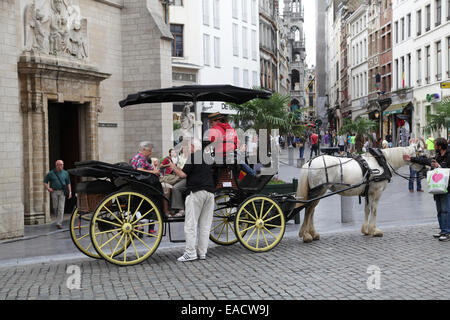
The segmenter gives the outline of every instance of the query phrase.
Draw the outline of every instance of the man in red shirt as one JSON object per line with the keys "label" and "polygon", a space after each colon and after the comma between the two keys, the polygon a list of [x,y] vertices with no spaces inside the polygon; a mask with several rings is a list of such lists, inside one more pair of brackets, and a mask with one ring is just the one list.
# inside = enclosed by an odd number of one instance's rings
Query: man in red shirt
{"label": "man in red shirt", "polygon": [[218,113],[213,113],[208,118],[210,123],[209,142],[216,142],[215,147],[216,159],[219,155],[221,156],[225,156],[225,154],[231,153],[239,147],[239,141],[235,129],[230,126],[225,115]]}
{"label": "man in red shirt", "polygon": [[216,164],[224,164],[234,159],[234,152],[239,146],[239,141],[235,129],[231,127],[227,120],[227,116],[219,113],[215,113],[208,116],[209,124],[210,122],[209,137],[209,141],[214,145],[215,161]]}
{"label": "man in red shirt", "polygon": [[312,155],[314,151],[316,157],[318,154],[319,149],[318,136],[314,131],[311,135],[310,139],[311,143],[311,149],[310,158],[312,158]]}

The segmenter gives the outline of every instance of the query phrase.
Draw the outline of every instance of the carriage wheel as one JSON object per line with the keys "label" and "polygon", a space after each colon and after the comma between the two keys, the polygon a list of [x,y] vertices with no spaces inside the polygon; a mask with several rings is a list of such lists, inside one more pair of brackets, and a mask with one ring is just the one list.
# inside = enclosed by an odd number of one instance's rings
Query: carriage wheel
{"label": "carriage wheel", "polygon": [[[236,236],[234,224],[234,220],[237,212],[237,208],[233,207],[225,207],[225,205],[230,199],[230,195],[219,195],[215,197],[215,205],[210,235],[210,240],[217,244],[226,246],[235,244],[238,240]],[[246,224],[241,227],[244,229]]]}
{"label": "carriage wheel", "polygon": [[[151,199],[139,193],[133,192],[117,192],[107,197],[98,205],[92,218],[90,229],[91,235],[91,240],[95,249],[100,256],[110,262],[117,265],[124,266],[134,265],[142,262],[152,255],[159,245],[162,237],[163,229],[163,221],[159,209]],[[103,235],[110,235],[106,241],[98,241]],[[149,228],[153,228],[152,233]]]}
{"label": "carriage wheel", "polygon": [[75,207],[70,220],[70,233],[72,240],[77,248],[83,253],[88,256],[94,258],[101,258],[97,253],[94,248],[92,244],[89,231],[92,213],[80,213],[77,207]]}
{"label": "carriage wheel", "polygon": [[[239,240],[247,249],[256,252],[264,252],[273,249],[281,240],[285,231],[285,219],[284,214],[279,205],[273,200],[264,196],[255,196],[248,199],[240,206],[236,216],[235,223],[236,233]],[[248,224],[244,227],[242,226]]]}
{"label": "carriage wheel", "polygon": [[[77,248],[83,253],[88,256],[92,258],[100,259],[101,257],[97,252],[94,247],[91,241],[90,232],[90,226],[93,213],[83,213],[79,211],[77,207],[75,207],[71,216],[70,223],[70,234],[73,242]],[[101,244],[107,241],[117,233],[113,231],[112,232],[100,235],[97,240]],[[122,253],[125,248],[121,247],[121,250],[117,250],[116,255]],[[115,246],[118,240],[111,241],[111,246]]]}

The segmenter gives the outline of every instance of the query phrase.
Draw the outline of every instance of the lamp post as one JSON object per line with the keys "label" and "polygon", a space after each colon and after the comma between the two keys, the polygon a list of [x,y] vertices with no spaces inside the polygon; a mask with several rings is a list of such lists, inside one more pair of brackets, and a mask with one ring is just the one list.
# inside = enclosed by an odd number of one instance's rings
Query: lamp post
{"label": "lamp post", "polygon": [[377,93],[378,95],[378,99],[377,99],[380,125],[379,127],[380,133],[380,137],[383,138],[383,112],[391,105],[392,101],[390,97],[381,98],[382,95],[385,95],[385,92],[378,91]]}

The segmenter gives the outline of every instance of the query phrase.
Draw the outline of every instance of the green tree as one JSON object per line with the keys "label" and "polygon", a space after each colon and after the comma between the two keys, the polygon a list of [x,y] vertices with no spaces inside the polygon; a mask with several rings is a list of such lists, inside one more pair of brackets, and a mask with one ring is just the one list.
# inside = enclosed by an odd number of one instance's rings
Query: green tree
{"label": "green tree", "polygon": [[424,132],[430,132],[431,130],[436,131],[443,129],[448,129],[450,126],[450,97],[446,97],[441,102],[436,105],[436,113],[427,115],[427,124],[424,128]]}
{"label": "green tree", "polygon": [[371,132],[377,128],[376,122],[365,118],[360,118],[356,121],[352,121],[348,119],[344,119],[344,124],[339,132],[340,135],[348,133],[356,134],[355,143],[355,147],[357,152],[361,152],[364,145],[364,138],[368,139],[373,140],[373,136],[372,136]]}
{"label": "green tree", "polygon": [[289,107],[290,95],[282,95],[278,93],[274,93],[270,99],[254,99],[241,105],[233,104],[229,104],[233,109],[237,111],[237,114],[229,117],[235,122],[236,126],[245,130],[252,128],[258,132],[260,128],[269,130],[273,129],[279,129],[281,133],[287,133],[292,127],[294,123],[294,114],[289,111]]}

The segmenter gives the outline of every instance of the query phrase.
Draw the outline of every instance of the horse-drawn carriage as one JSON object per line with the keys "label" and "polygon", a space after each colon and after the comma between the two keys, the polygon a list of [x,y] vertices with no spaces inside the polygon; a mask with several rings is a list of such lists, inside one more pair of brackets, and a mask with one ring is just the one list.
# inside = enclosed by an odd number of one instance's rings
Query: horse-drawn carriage
{"label": "horse-drawn carriage", "polygon": [[[164,236],[168,233],[172,242],[170,224],[184,222],[184,217],[169,218],[162,214],[163,202],[171,200],[165,197],[159,178],[152,174],[135,170],[127,164],[110,164],[98,161],[76,162],[76,168],[68,171],[73,175],[89,180],[78,184],[77,191],[78,205],[71,217],[70,230],[73,241],[78,249],[88,256],[95,258],[103,258],[114,264],[125,266],[143,262],[155,252]],[[343,164],[333,162],[333,168],[340,168],[340,173],[327,171],[326,159],[331,156],[323,156],[325,172],[321,177],[327,181],[311,180],[308,175],[301,174],[299,193],[261,195],[261,191],[272,178],[274,174],[246,175],[243,179],[239,179],[240,167],[238,163],[214,165],[217,188],[215,196],[215,206],[210,238],[214,243],[221,245],[231,245],[239,242],[248,249],[255,252],[263,252],[273,249],[281,240],[284,234],[287,221],[295,217],[306,206],[306,217],[299,235],[304,237],[318,238],[311,222],[314,209],[320,199],[337,193],[344,194],[366,189],[367,200],[382,182],[367,179],[377,170],[372,169],[358,179],[349,178],[349,172],[359,170],[353,167],[345,168],[347,179],[343,179]],[[121,103],[122,107],[126,105],[152,102],[213,100],[240,103],[256,98],[268,98],[271,93],[228,86],[192,86],[168,89],[170,95],[164,89],[145,92],[130,96]],[[317,169],[317,160],[305,165],[304,169]],[[326,187],[336,183],[332,193],[325,194]],[[375,189],[366,187],[370,182],[375,182]],[[386,167],[378,166],[385,172],[390,170]]]}
{"label": "horse-drawn carriage", "polygon": [[[160,244],[162,237],[168,233],[172,242],[170,224],[184,222],[184,217],[166,217],[163,213],[163,201],[171,201],[164,196],[161,184],[155,175],[135,170],[127,164],[111,164],[97,161],[76,162],[76,168],[68,170],[71,174],[87,180],[77,185],[77,194],[78,204],[72,215],[70,225],[71,236],[77,248],[90,257],[101,258],[118,265],[131,265],[139,263],[151,256]],[[240,169],[238,163],[214,165],[217,189],[215,197],[215,208],[210,238],[215,244],[228,245],[240,242],[250,250],[258,252],[267,251],[275,247],[281,240],[285,231],[285,221],[294,217],[298,210],[294,210],[294,204],[285,200],[294,198],[294,194],[282,195],[276,194],[260,195],[261,191],[272,178],[274,174],[247,175],[241,181],[239,177]],[[223,86],[184,86],[186,87],[149,91],[131,95],[120,104],[122,106],[140,103],[172,101],[222,101],[240,103],[256,98],[269,98],[270,92]]]}

